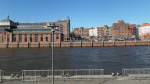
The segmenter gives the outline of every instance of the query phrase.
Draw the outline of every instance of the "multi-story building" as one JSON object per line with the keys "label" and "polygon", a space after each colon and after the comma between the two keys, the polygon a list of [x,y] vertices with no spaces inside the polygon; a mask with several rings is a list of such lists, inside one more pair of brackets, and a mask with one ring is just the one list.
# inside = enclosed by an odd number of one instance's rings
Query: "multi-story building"
{"label": "multi-story building", "polygon": [[75,36],[75,37],[80,38],[81,38],[82,35],[83,37],[83,29],[85,28],[81,27],[79,28],[75,28],[73,32]]}
{"label": "multi-story building", "polygon": [[49,22],[45,23],[47,22],[39,23],[21,23],[15,22],[9,19],[11,18],[7,17],[6,19],[0,21],[0,43],[18,42],[26,43],[27,42],[51,42],[51,29],[46,26],[53,24],[54,24],[58,26],[58,31],[55,32],[54,37],[54,41],[56,42],[67,41],[69,40],[70,28],[70,22],[69,18],[68,20],[63,20],[55,22]]}
{"label": "multi-story building", "polygon": [[139,27],[139,35],[141,40],[150,40],[150,24],[143,24],[143,25]]}
{"label": "multi-story building", "polygon": [[98,35],[98,29],[96,28],[93,28],[89,29],[89,36],[92,37],[97,37]]}
{"label": "multi-story building", "polygon": [[118,21],[118,22],[113,24],[112,29],[112,36],[114,40],[129,40],[133,38],[136,38],[136,26],[135,25],[131,25],[127,23],[126,23],[122,20]]}
{"label": "multi-story building", "polygon": [[70,19],[68,17],[67,20],[60,20],[54,23],[56,23],[59,27],[60,25],[60,29],[61,29],[64,36],[64,41],[69,41],[70,39]]}
{"label": "multi-story building", "polygon": [[92,28],[82,28],[84,27],[79,28],[75,28],[74,33],[75,37],[80,38],[82,38],[88,41],[92,40],[93,41],[107,41],[111,39],[111,35],[110,32],[111,32],[110,28],[106,25],[104,27]]}
{"label": "multi-story building", "polygon": [[128,39],[128,30],[129,24],[126,23],[122,20],[118,21],[118,22],[113,24],[112,29],[112,35],[114,40],[123,40]]}
{"label": "multi-story building", "polygon": [[83,32],[82,37],[83,38],[86,40],[89,40],[89,29],[92,29],[90,28],[84,28]]}
{"label": "multi-story building", "polygon": [[137,38],[138,40],[138,30],[136,24],[130,24],[129,27],[129,31],[130,37],[129,35],[130,39],[136,40]]}
{"label": "multi-story building", "polygon": [[83,39],[87,39],[85,40],[89,39],[89,29],[91,28],[87,28],[81,27],[79,28],[75,28],[73,32],[76,38]]}
{"label": "multi-story building", "polygon": [[106,25],[104,27],[100,27],[96,28],[98,29],[98,40],[101,41],[107,41],[111,39],[111,38],[110,34],[111,36],[110,32],[110,28]]}
{"label": "multi-story building", "polygon": [[89,30],[89,40],[94,41],[98,41],[97,36],[98,38],[98,29],[96,28],[92,28],[90,29]]}

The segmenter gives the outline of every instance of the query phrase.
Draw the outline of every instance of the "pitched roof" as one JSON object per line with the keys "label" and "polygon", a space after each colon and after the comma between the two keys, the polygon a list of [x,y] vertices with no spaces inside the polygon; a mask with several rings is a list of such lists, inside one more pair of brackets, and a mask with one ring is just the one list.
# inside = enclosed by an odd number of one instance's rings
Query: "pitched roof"
{"label": "pitched roof", "polygon": [[8,17],[0,21],[1,22],[13,22],[9,17],[8,15]]}

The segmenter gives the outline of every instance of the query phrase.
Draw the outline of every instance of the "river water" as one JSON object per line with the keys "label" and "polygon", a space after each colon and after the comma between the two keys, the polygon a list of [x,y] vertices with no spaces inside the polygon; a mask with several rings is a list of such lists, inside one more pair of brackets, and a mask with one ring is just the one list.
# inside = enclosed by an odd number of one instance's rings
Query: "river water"
{"label": "river water", "polygon": [[[150,68],[150,47],[122,47],[118,48],[55,48],[54,51],[54,61],[55,69],[105,69],[105,73],[117,72],[121,72],[122,68]],[[5,49],[0,49],[0,69],[7,71],[16,71],[24,69],[50,69],[51,67],[51,48],[7,48]]]}

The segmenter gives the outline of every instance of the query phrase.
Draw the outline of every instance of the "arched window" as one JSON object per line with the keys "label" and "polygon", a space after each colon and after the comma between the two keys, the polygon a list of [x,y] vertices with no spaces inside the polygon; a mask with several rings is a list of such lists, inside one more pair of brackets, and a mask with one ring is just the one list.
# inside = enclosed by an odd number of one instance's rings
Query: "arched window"
{"label": "arched window", "polygon": [[48,34],[46,34],[46,39],[45,37],[47,43],[48,41]]}
{"label": "arched window", "polygon": [[27,34],[25,34],[25,39],[24,39],[26,43],[27,41]]}
{"label": "arched window", "polygon": [[35,34],[35,42],[38,42],[38,34]]}
{"label": "arched window", "polygon": [[56,39],[59,39],[59,34],[57,34],[56,37]]}
{"label": "arched window", "polygon": [[30,34],[30,42],[32,42],[32,34]]}
{"label": "arched window", "polygon": [[12,42],[16,42],[16,34],[13,34],[12,37]]}
{"label": "arched window", "polygon": [[43,42],[43,34],[41,34],[41,42]]}
{"label": "arched window", "polygon": [[9,34],[7,34],[7,42],[11,41],[10,40]]}
{"label": "arched window", "polygon": [[19,34],[19,42],[22,42],[22,34]]}

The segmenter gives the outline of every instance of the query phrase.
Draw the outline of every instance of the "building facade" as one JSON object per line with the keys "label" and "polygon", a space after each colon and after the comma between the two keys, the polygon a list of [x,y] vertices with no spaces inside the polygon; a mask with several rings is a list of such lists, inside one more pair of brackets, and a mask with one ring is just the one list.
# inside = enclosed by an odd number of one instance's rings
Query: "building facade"
{"label": "building facade", "polygon": [[54,37],[54,41],[57,42],[65,41],[69,41],[70,27],[70,21],[69,19],[65,20],[63,20],[55,22],[51,22],[35,23],[21,23],[15,22],[9,19],[11,18],[7,17],[6,19],[0,21],[0,43],[9,43],[13,42],[22,43],[39,42],[51,42],[52,40],[51,41],[52,35],[51,30],[52,29],[48,28],[48,25],[54,24],[58,26],[58,31],[55,32]]}
{"label": "building facade", "polygon": [[135,38],[136,40],[136,32],[137,34],[136,29],[136,25],[131,25],[127,23],[126,23],[122,20],[118,21],[118,22],[113,24],[112,29],[112,36],[114,40],[129,40]]}
{"label": "building facade", "polygon": [[84,40],[82,39],[87,40],[89,39],[89,29],[91,28],[87,28],[81,27],[79,28],[75,28],[73,32],[76,38]]}
{"label": "building facade", "polygon": [[106,25],[103,26],[105,27],[100,27],[96,28],[98,29],[98,40],[101,41],[107,41],[111,40],[111,29]]}
{"label": "building facade", "polygon": [[96,28],[93,28],[89,29],[89,36],[92,37],[97,37],[98,35],[98,29]]}
{"label": "building facade", "polygon": [[83,27],[79,28],[75,28],[73,32],[75,36],[75,37],[82,38],[87,41],[107,41],[111,40],[112,36],[110,27],[109,27],[106,25],[104,25],[104,27],[90,28],[85,28]]}
{"label": "building facade", "polygon": [[130,34],[129,38],[134,40],[138,39],[138,30],[136,24],[130,24],[129,27],[129,33],[130,31],[129,35]]}
{"label": "building facade", "polygon": [[141,40],[150,40],[150,24],[143,24],[143,25],[139,27],[139,35]]}

